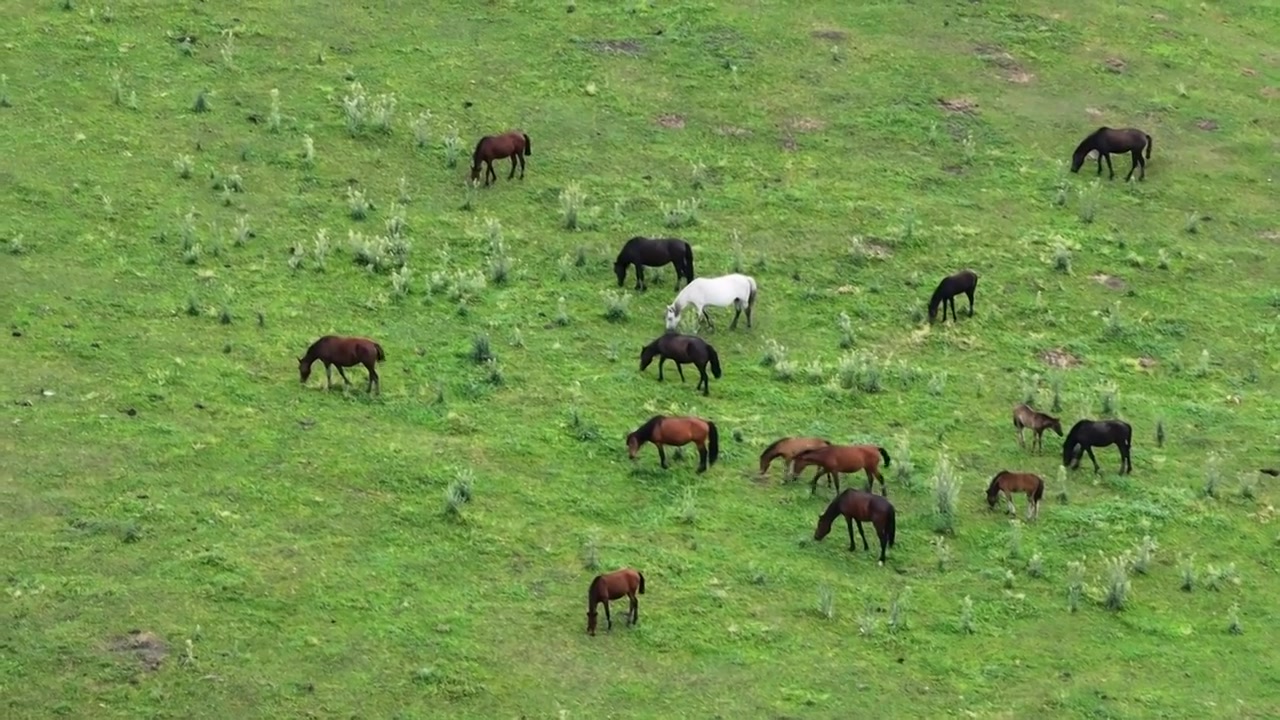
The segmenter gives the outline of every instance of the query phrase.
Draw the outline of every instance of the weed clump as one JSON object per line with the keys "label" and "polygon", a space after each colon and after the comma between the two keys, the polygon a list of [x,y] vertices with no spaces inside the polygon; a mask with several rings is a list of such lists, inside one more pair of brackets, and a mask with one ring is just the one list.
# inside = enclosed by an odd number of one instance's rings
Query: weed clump
{"label": "weed clump", "polygon": [[949,459],[945,454],[940,456],[933,478],[934,498],[935,507],[934,511],[935,531],[940,534],[954,535],[959,503],[961,484],[960,480],[955,476]]}
{"label": "weed clump", "polygon": [[444,515],[454,517],[461,517],[463,506],[470,502],[473,496],[474,474],[469,468],[458,471],[455,478],[446,488],[444,492]]}
{"label": "weed clump", "polygon": [[1129,575],[1131,564],[1130,558],[1122,555],[1104,560],[1104,573],[1105,593],[1103,604],[1108,610],[1115,611],[1122,610],[1127,603],[1131,585]]}
{"label": "weed clump", "polygon": [[621,322],[626,320],[629,316],[629,303],[631,299],[630,294],[614,290],[607,290],[602,292],[605,307],[603,317],[610,322]]}

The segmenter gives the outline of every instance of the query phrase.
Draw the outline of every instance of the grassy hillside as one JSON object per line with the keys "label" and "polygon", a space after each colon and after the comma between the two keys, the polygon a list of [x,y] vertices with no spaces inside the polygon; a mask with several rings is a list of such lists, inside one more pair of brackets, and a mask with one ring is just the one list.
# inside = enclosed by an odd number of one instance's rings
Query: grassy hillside
{"label": "grassy hillside", "polygon": [[[6,717],[837,717],[879,708],[895,717],[1274,717],[1279,711],[1276,484],[1256,468],[1280,465],[1276,186],[1280,13],[1261,4],[1224,9],[1196,3],[742,2],[537,3],[511,2],[241,3],[46,0],[0,5],[0,267],[4,417],[0,443],[0,523],[6,529],[0,621],[0,704]],[[713,310],[725,373],[704,399],[689,382],[637,372],[638,349],[660,332],[674,277],[667,267],[645,294],[617,288],[610,264],[622,241],[634,234],[682,236],[694,244],[699,275],[748,271],[761,286],[754,329],[727,330],[729,314]],[[846,548],[842,526],[816,544],[812,527],[833,493],[756,477],[756,456],[771,440],[796,433],[884,445],[899,537],[885,567]],[[1042,456],[1017,447],[1009,410],[1024,399],[1052,409],[1064,419],[1119,416],[1135,427],[1133,474],[1121,477],[1114,447],[1096,451],[1104,473],[1060,471],[1060,439],[1048,434]],[[721,427],[721,462],[697,476],[692,452],[663,472],[651,447],[632,465],[621,439],[654,412],[701,414]],[[370,335],[386,348],[381,395],[368,396],[358,367],[350,390],[324,391],[322,367],[300,386],[295,358],[322,333]],[[1115,157],[1116,181],[1066,171],[1075,143],[1102,124],[1141,127],[1155,139],[1145,182],[1123,183],[1129,158]],[[630,564],[647,575],[639,626],[585,636],[585,590],[594,573]],[[470,192],[464,182],[477,138],[514,126],[533,139],[526,178]],[[1037,523],[1014,523],[986,506],[983,489],[1001,468],[1039,473],[1050,486]],[[980,273],[975,316],[929,326],[923,308],[938,279],[965,266]],[[960,482],[953,532],[939,535],[935,481]]]}

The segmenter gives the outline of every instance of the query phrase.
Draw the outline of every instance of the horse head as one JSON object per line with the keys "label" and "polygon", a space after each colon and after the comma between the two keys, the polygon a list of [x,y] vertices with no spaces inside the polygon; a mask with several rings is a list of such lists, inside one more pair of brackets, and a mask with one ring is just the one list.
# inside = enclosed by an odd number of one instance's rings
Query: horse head
{"label": "horse head", "polygon": [[677,329],[681,318],[681,313],[675,305],[668,305],[665,312],[667,330],[673,330]]}
{"label": "horse head", "polygon": [[309,377],[313,363],[307,362],[305,358],[298,358],[300,377],[300,382],[305,383]]}
{"label": "horse head", "polygon": [[618,287],[622,287],[625,281],[628,263],[620,258],[614,264],[614,270],[618,283]]}

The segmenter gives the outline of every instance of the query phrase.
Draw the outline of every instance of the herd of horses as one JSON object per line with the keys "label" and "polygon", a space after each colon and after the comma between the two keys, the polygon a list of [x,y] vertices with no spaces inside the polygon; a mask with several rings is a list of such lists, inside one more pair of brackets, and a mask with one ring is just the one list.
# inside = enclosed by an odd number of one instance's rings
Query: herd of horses
{"label": "herd of horses", "polygon": [[[634,268],[636,291],[646,291],[645,268],[675,267],[677,296],[665,309],[665,332],[640,350],[641,373],[658,357],[658,380],[662,382],[665,362],[672,360],[683,383],[685,363],[695,366],[701,375],[695,389],[709,396],[709,375],[722,378],[721,359],[715,348],[702,337],[677,332],[685,309],[693,307],[697,328],[715,329],[707,308],[733,308],[735,312],[728,330],[734,330],[744,312],[750,330],[759,292],[755,278],[737,272],[716,277],[696,277],[693,248],[683,239],[634,236],[624,243],[613,264],[618,286],[623,287],[629,269]],[[886,449],[875,445],[837,445],[822,437],[783,437],[766,447],[758,459],[761,478],[775,460],[782,458],[786,466],[784,482],[796,479],[805,468],[816,468],[809,495],[816,493],[818,480],[825,478],[837,495],[818,518],[813,537],[819,542],[829,534],[837,516],[846,519],[851,551],[856,551],[855,526],[866,552],[869,548],[862,523],[871,523],[880,545],[879,566],[896,540],[896,510],[889,500],[880,461],[887,469],[892,461]],[[719,458],[719,433],[715,422],[700,417],[654,415],[624,437],[629,457],[634,463],[643,444],[654,444],[662,468],[668,468],[666,449],[694,445],[699,457],[697,473],[706,472]],[[381,388],[376,365],[387,358],[382,346],[369,338],[328,335],[317,339],[299,359],[300,381],[306,383],[316,360],[325,366],[327,387],[332,387],[332,368],[336,366],[343,382],[351,385],[343,369],[363,364],[368,373],[368,393]],[[1085,453],[1101,472],[1092,448],[1116,445],[1121,459],[1120,474],[1131,472],[1132,426],[1118,419],[1080,419],[1065,434],[1062,449],[1062,465],[1076,470]],[[1110,154],[1130,153],[1133,163],[1126,180],[1139,168],[1139,182],[1145,178],[1145,160],[1150,158],[1152,138],[1141,130],[1101,127],[1087,136],[1073,152],[1071,172],[1077,172],[1091,152],[1097,152],[1099,176],[1104,158],[1113,178]],[[594,576],[588,590],[587,633],[596,634],[598,605],[604,604],[607,629],[612,625],[608,603],[626,597],[629,601],[627,625],[638,623],[638,595],[645,592],[645,577],[632,567]],[[511,158],[510,181],[518,170],[523,180],[526,158],[532,153],[528,134],[513,131],[481,138],[474,151],[469,181],[477,185],[484,166],[484,187],[497,180],[493,161]],[[993,509],[1003,494],[1008,512],[1016,515],[1013,495],[1026,495],[1028,520],[1037,519],[1044,490],[1044,479],[1032,473],[1002,470],[993,477],[986,491],[987,506]],[[950,308],[952,322],[958,322],[954,299],[963,294],[969,302],[968,316],[973,317],[978,274],[966,268],[940,280],[927,304],[929,322],[935,322],[940,307],[944,323]],[[1020,403],[1011,413],[1019,444],[1025,449],[1024,429],[1032,430],[1032,451],[1043,451],[1042,434],[1048,429],[1063,437],[1061,420]],[[863,472],[867,479],[865,490],[840,487],[840,474]],[[876,481],[881,494],[873,493]]]}

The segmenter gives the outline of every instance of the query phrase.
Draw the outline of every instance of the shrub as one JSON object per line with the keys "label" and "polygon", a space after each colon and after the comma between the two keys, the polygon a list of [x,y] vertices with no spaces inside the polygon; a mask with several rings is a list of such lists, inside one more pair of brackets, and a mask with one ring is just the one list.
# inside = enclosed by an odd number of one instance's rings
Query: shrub
{"label": "shrub", "polygon": [[605,308],[603,315],[605,319],[611,322],[620,322],[626,320],[629,316],[629,304],[631,297],[629,293],[613,290],[606,290],[602,292]]}
{"label": "shrub", "polygon": [[457,472],[455,479],[448,485],[444,493],[444,514],[448,516],[461,517],[463,506],[470,502],[473,496],[474,474],[470,469],[464,469]]}
{"label": "shrub", "polygon": [[818,587],[817,611],[820,616],[829,620],[834,617],[834,593],[830,587],[824,584]]}
{"label": "shrub", "polygon": [[563,224],[566,229],[574,230],[581,229],[582,211],[587,197],[583,192],[579,184],[575,181],[570,181],[562,191],[559,196]]}
{"label": "shrub", "polygon": [[370,210],[370,204],[362,191],[352,186],[348,186],[347,191],[347,197],[350,217],[358,221],[366,219]]}
{"label": "shrub", "polygon": [[1104,579],[1105,587],[1104,606],[1109,610],[1118,611],[1124,608],[1128,599],[1130,588],[1129,574],[1131,559],[1122,555],[1104,560]]}
{"label": "shrub", "polygon": [[444,150],[446,166],[449,168],[455,168],[459,157],[460,147],[460,139],[456,127],[450,126],[442,141]]}
{"label": "shrub", "polygon": [[1158,549],[1158,545],[1154,539],[1147,535],[1142,540],[1135,550],[1131,562],[1130,568],[1134,573],[1145,575],[1149,568],[1154,556],[1154,552]]}
{"label": "shrub", "polygon": [[688,200],[679,200],[673,205],[662,204],[661,209],[666,227],[673,229],[696,225],[698,221],[697,213],[699,208],[699,201],[696,197]]}
{"label": "shrub", "polygon": [[268,129],[273,132],[279,132],[282,126],[282,118],[280,102],[280,94],[278,89],[272,88],[270,91],[270,107],[267,120]]}
{"label": "shrub", "polygon": [[1028,561],[1026,570],[1028,575],[1034,578],[1043,578],[1043,559],[1039,552],[1035,552]]}
{"label": "shrub", "polygon": [[949,458],[944,453],[939,459],[933,478],[933,483],[935,502],[935,531],[941,534],[954,534],[959,502],[961,483],[953,472]]}
{"label": "shrub", "polygon": [[183,154],[178,156],[173,163],[174,168],[180,178],[185,180],[192,177],[194,170],[194,162],[191,156]]}
{"label": "shrub", "polygon": [[972,634],[974,630],[973,603],[970,596],[966,595],[962,600],[959,622],[959,627],[961,632],[967,634]]}
{"label": "shrub", "polygon": [[1193,590],[1196,578],[1194,564],[1194,556],[1189,556],[1181,559],[1179,563],[1179,572],[1181,580],[1180,587],[1181,591],[1189,592]]}
{"label": "shrub", "polygon": [[1070,561],[1068,565],[1067,594],[1067,598],[1069,610],[1073,613],[1077,611],[1085,588],[1084,575],[1085,569],[1082,563],[1075,561]]}
{"label": "shrub", "polygon": [[469,356],[473,362],[480,364],[487,362],[495,358],[490,345],[489,336],[481,334],[473,337],[471,349]]}

